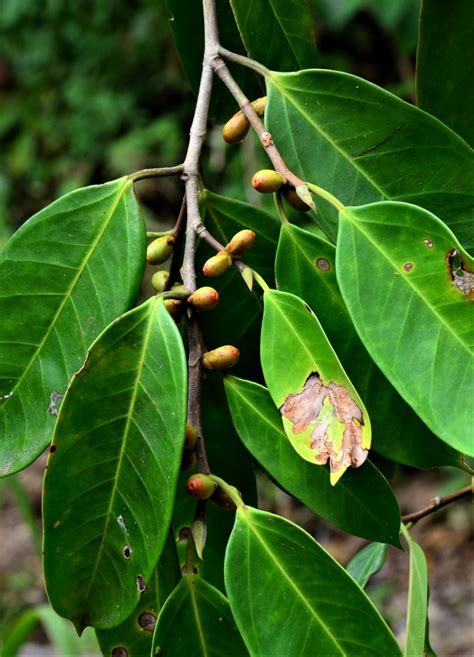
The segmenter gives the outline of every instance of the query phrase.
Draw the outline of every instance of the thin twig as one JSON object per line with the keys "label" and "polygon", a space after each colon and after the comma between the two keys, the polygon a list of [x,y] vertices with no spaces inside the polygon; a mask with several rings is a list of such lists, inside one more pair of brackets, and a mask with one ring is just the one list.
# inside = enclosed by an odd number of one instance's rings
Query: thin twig
{"label": "thin twig", "polygon": [[244,66],[254,71],[260,75],[267,77],[270,75],[270,70],[266,67],[260,63],[248,57],[233,52],[219,45],[218,53],[224,58],[228,60]]}
{"label": "thin twig", "polygon": [[402,523],[410,523],[414,524],[422,518],[456,501],[473,494],[472,484],[443,497],[438,496],[432,499],[427,506],[418,511],[401,516]]}
{"label": "thin twig", "polygon": [[155,168],[149,168],[137,171],[127,176],[134,182],[146,179],[159,177],[163,177],[180,174],[183,172],[184,164],[180,164],[175,166]]}
{"label": "thin twig", "polygon": [[287,166],[274,143],[271,133],[266,130],[265,126],[256,113],[249,100],[236,82],[224,61],[219,55],[212,59],[212,67],[215,73],[223,82],[234,97],[253,128],[258,136],[263,146],[275,169],[284,176],[289,183],[295,187],[304,184],[304,181],[294,174]]}
{"label": "thin twig", "polygon": [[[223,251],[225,247],[213,236],[211,234],[201,221],[195,228],[197,235],[201,238],[208,244],[216,251],[219,252]],[[241,272],[249,266],[237,259],[233,259],[233,263],[236,268]]]}

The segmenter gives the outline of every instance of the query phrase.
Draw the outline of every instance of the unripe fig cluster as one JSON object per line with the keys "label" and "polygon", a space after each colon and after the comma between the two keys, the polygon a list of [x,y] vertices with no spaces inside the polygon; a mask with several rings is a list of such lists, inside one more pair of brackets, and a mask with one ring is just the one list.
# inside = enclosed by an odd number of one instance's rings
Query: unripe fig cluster
{"label": "unripe fig cluster", "polygon": [[[240,110],[224,125],[222,134],[225,142],[229,144],[235,144],[241,142],[247,135],[250,127],[250,123],[244,113]],[[263,118],[266,102],[266,97],[262,97],[252,102],[251,105],[258,116]]]}

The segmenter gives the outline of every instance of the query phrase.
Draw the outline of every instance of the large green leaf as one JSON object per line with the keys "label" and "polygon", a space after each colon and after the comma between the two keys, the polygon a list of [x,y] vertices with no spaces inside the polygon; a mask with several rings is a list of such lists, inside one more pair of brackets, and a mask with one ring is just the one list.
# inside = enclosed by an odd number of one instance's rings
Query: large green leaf
{"label": "large green leaf", "polygon": [[[336,487],[331,486],[329,469],[316,467],[299,457],[288,440],[283,428],[280,415],[266,389],[258,384],[230,376],[225,378],[225,385],[233,420],[241,439],[257,461],[282,488],[297,498],[317,514],[343,530],[370,540],[383,541],[399,547],[400,512],[397,501],[388,483],[373,464],[368,460],[360,470],[350,469]],[[251,502],[244,496],[245,503]]]}
{"label": "large green leaf", "polygon": [[356,553],[347,566],[347,570],[356,582],[364,589],[370,577],[380,571],[384,565],[387,553],[387,545],[383,543],[374,543],[369,544],[357,553]]}
{"label": "large green leaf", "polygon": [[314,67],[316,63],[316,56],[315,41],[312,18],[305,0],[230,0],[243,41],[251,57],[268,67],[284,71],[290,71]]}
{"label": "large green leaf", "polygon": [[[256,284],[251,293],[238,271],[233,268],[220,277],[212,279],[200,278],[202,284],[209,285],[209,281],[220,293],[220,302],[216,312],[203,314],[202,322],[206,345],[209,349],[228,343],[234,344],[241,350],[241,358],[235,370],[239,375],[252,376],[259,367],[259,339],[262,310],[261,291]],[[238,231],[246,228],[254,231],[257,237],[255,246],[246,253],[243,260],[263,277],[269,285],[273,284],[274,258],[279,236],[279,223],[272,215],[249,204],[214,194],[207,191],[200,197],[206,225],[213,236],[224,244]],[[206,258],[213,254],[209,248],[202,248],[201,255]]]}
{"label": "large green leaf", "polygon": [[303,300],[289,293],[271,290],[264,294],[264,314],[261,343],[261,361],[266,383],[274,402],[281,412],[286,433],[296,451],[305,459],[314,464],[322,464],[329,460],[332,485],[336,483],[348,467],[357,467],[365,461],[371,441],[371,429],[370,420],[361,399],[344,371],[317,318]]}
{"label": "large green leaf", "polygon": [[[202,422],[207,454],[211,470],[234,485],[241,491],[243,498],[253,505],[257,499],[255,478],[251,457],[239,439],[230,416],[223,387],[222,377],[219,372],[208,372],[203,382],[202,395]],[[210,501],[206,508],[207,538],[202,563],[199,564],[199,571],[206,581],[224,592],[223,569],[225,550],[233,525],[233,514]],[[190,497],[185,488],[185,482],[190,475],[190,471],[181,473],[173,519],[173,523],[178,532],[180,528],[190,526],[193,520],[196,508],[195,499]],[[182,561],[184,563],[185,546],[179,545]]]}
{"label": "large green leaf", "polygon": [[337,277],[342,294],[358,333],[372,357],[399,392],[435,434],[456,449],[473,455],[471,402],[473,397],[472,376],[474,325],[472,310],[473,262],[462,250],[451,231],[431,213],[412,205],[392,202],[384,202],[356,208],[347,208],[341,213],[336,260]]}
{"label": "large green leaf", "polygon": [[181,574],[177,557],[174,536],[170,530],[165,546],[153,575],[150,580],[147,588],[133,612],[127,620],[117,626],[107,630],[97,630],[96,634],[102,653],[106,657],[116,657],[118,647],[126,651],[127,657],[143,657],[151,654],[153,635],[159,613],[164,603],[180,580]]}
{"label": "large green leaf", "polygon": [[[273,72],[268,80],[269,99],[266,114],[266,122],[287,163],[299,176],[328,190],[346,205],[357,205],[386,199],[407,201],[424,207],[435,213],[451,227],[465,247],[474,247],[472,223],[474,199],[474,153],[465,142],[434,118],[376,86],[355,76],[333,71],[312,70],[290,74]],[[321,201],[318,205],[321,223],[333,237],[336,233],[337,212]]]}
{"label": "large green leaf", "polygon": [[[170,25],[183,69],[194,92],[198,93],[202,69],[202,59],[204,51],[204,28],[202,2],[198,0],[166,0],[166,6],[170,15]],[[247,55],[228,0],[217,0],[216,7],[219,30],[220,44],[232,51]],[[213,83],[214,87],[210,105],[210,116],[218,122],[222,123],[232,116],[238,109],[236,102],[222,82],[215,77]],[[230,63],[230,68],[239,85],[251,99],[262,95],[262,87],[256,75],[246,67]]]}
{"label": "large green leaf", "polygon": [[[461,455],[436,437],[396,391],[370,357],[355,330],[337,284],[335,266],[336,249],[333,245],[298,227],[289,224],[282,227],[277,254],[275,271],[278,288],[297,295],[306,301],[316,313],[327,336],[364,402],[370,415],[373,433],[372,448],[389,459],[420,468],[425,468],[443,465],[462,466]],[[390,431],[385,430],[389,421]]]}
{"label": "large green leaf", "polygon": [[441,2],[437,0],[423,0],[420,17],[420,26],[417,57],[417,73],[416,78],[418,102],[419,106],[441,119],[469,143],[474,146],[474,119],[472,109],[474,105],[474,36],[473,5],[471,0],[457,0],[453,3]]}
{"label": "large green leaf", "polygon": [[327,657],[394,657],[402,655],[394,637],[367,596],[338,563],[302,529],[281,517],[242,505],[237,512],[235,526],[227,549],[225,569],[226,586],[235,619],[250,652],[255,657],[274,655],[281,657],[313,657],[318,654]]}
{"label": "large green leaf", "polygon": [[44,567],[47,590],[51,603],[58,613],[71,619],[79,630],[88,625],[103,629],[119,624],[129,616],[151,576],[163,547],[170,522],[183,441],[186,415],[186,366],[183,345],[177,329],[161,301],[155,297],[125,315],[105,330],[93,345],[84,366],[73,378],[62,405],[47,466],[44,497]]}
{"label": "large green leaf", "polygon": [[152,655],[158,654],[162,657],[224,657],[248,657],[248,653],[235,624],[228,601],[219,591],[200,577],[191,574],[184,576],[165,604],[159,618],[154,637]]}
{"label": "large green leaf", "polygon": [[404,652],[405,657],[424,657],[427,620],[428,592],[428,576],[426,559],[422,548],[414,541],[406,528],[402,524],[402,531],[408,543],[410,555],[410,566],[407,621],[405,649]]}
{"label": "large green leaf", "polygon": [[0,475],[8,475],[28,465],[45,447],[50,440],[60,399],[73,372],[80,367],[89,344],[108,323],[130,307],[138,292],[145,263],[145,231],[132,190],[132,184],[126,177],[103,185],[83,188],[66,195],[34,216],[20,228],[7,244],[0,259],[0,422]]}

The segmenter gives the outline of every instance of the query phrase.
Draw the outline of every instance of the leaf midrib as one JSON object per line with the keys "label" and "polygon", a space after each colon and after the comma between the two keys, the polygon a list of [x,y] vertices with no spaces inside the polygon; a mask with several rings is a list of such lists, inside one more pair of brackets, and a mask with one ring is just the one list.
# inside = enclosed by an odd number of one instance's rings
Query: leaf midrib
{"label": "leaf midrib", "polygon": [[84,596],[84,600],[88,600],[102,556],[105,546],[105,542],[112,514],[112,509],[119,481],[122,464],[129,435],[129,431],[138,392],[141,375],[144,365],[150,339],[152,332],[151,328],[155,317],[155,312],[156,296],[150,305],[150,309],[143,343],[132,393],[129,404],[126,422],[122,434],[123,437],[112,487],[108,508],[105,514],[106,519],[94,566],[87,589]]}
{"label": "leaf midrib", "polygon": [[247,525],[250,531],[252,531],[264,550],[281,573],[283,577],[295,592],[303,604],[318,623],[326,632],[328,636],[339,651],[341,656],[345,657],[347,654],[340,645],[328,627],[316,612],[311,604],[301,591],[288,575],[286,571],[275,557],[258,530],[250,518],[250,515],[247,509],[239,509],[240,516]]}
{"label": "leaf midrib", "polygon": [[63,299],[55,313],[47,330],[43,338],[35,350],[27,366],[13,388],[10,395],[2,406],[2,412],[8,404],[8,403],[22,383],[33,364],[39,356],[66,304],[70,299],[73,291],[78,281],[95,250],[110,222],[121,200],[126,189],[131,183],[126,179],[121,187],[117,191],[117,198],[110,210],[108,215],[105,220],[101,229],[92,243],[81,265],[77,271],[64,295]]}

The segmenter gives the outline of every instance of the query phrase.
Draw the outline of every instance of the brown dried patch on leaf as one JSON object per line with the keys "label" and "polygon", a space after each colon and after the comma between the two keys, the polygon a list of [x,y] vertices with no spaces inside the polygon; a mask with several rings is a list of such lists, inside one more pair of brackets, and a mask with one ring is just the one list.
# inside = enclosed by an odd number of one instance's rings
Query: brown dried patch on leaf
{"label": "brown dried patch on leaf", "polygon": [[458,250],[457,249],[453,249],[447,253],[447,260],[451,279],[454,284],[464,295],[470,299],[474,299],[474,272],[467,269]]}
{"label": "brown dried patch on leaf", "polygon": [[336,472],[342,467],[359,467],[367,458],[368,450],[362,447],[362,428],[364,424],[362,412],[345,387],[332,382],[325,386],[318,373],[312,373],[306,381],[301,392],[288,395],[280,409],[282,415],[293,424],[292,430],[294,434],[304,433],[310,425],[315,425],[311,435],[311,448],[315,454],[315,460],[321,464],[325,464],[329,459],[331,472]]}

